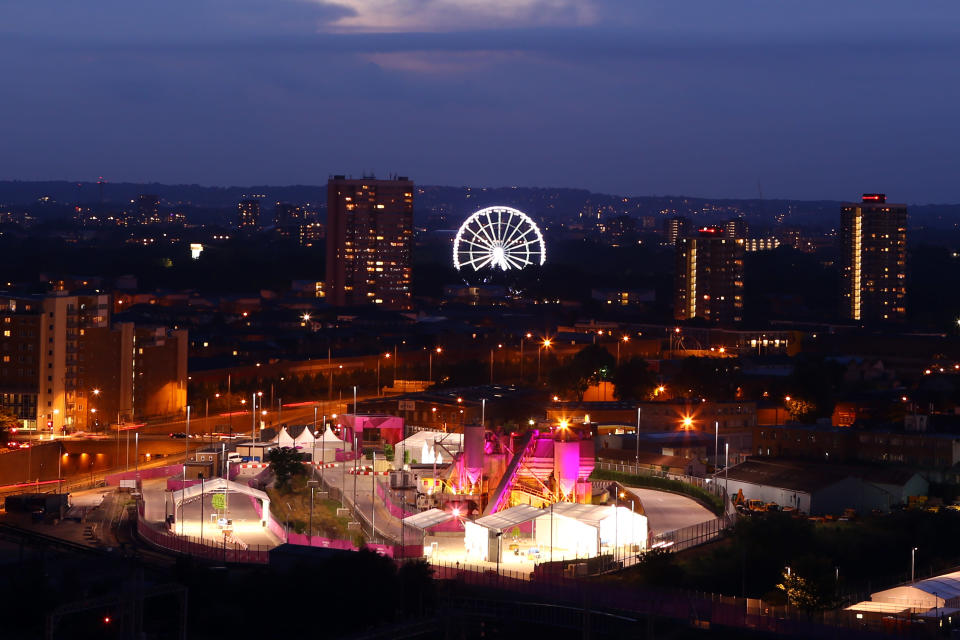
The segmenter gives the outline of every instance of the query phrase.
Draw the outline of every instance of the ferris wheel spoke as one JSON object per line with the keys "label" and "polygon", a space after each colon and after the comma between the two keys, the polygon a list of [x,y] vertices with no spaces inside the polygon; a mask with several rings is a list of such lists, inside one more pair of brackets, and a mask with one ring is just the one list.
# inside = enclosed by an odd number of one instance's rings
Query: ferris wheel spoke
{"label": "ferris wheel spoke", "polygon": [[499,227],[498,229],[499,222],[494,220],[492,216],[488,213],[486,217],[488,223],[484,226],[484,230],[492,243],[496,243],[501,237],[499,233]]}
{"label": "ferris wheel spoke", "polygon": [[491,247],[497,243],[490,234],[488,229],[486,225],[480,225],[478,228],[478,233],[484,237]]}
{"label": "ferris wheel spoke", "polygon": [[483,262],[489,259],[489,256],[485,255],[480,255],[467,261],[459,263],[461,267],[472,266],[476,270],[483,267]]}
{"label": "ferris wheel spoke", "polygon": [[461,242],[468,244],[474,247],[477,247],[484,251],[489,251],[491,248],[489,244],[485,242],[478,242],[465,238],[461,238]]}
{"label": "ferris wheel spoke", "polygon": [[508,255],[510,254],[505,254],[504,257],[505,261],[515,269],[522,269],[524,265],[529,263],[520,260],[514,256]]}
{"label": "ferris wheel spoke", "polygon": [[531,238],[527,238],[526,236],[521,236],[505,246],[506,249],[510,249],[523,247],[531,245],[540,245],[540,239],[535,236]]}
{"label": "ferris wheel spoke", "polygon": [[510,243],[505,246],[506,249],[530,245],[531,244],[540,244],[540,239],[535,235],[531,238],[526,237],[532,232],[528,230],[516,238]]}
{"label": "ferris wheel spoke", "polygon": [[506,237],[505,244],[509,244],[517,234],[518,232],[522,231],[523,227],[523,219],[520,219],[513,227],[510,231],[509,235]]}

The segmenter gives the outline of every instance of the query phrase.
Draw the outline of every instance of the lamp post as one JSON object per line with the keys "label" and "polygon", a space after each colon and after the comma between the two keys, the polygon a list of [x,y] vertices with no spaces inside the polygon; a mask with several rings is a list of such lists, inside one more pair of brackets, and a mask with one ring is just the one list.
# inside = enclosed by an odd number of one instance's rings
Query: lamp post
{"label": "lamp post", "polygon": [[532,338],[532,333],[528,332],[525,335],[521,336],[520,347],[520,376],[522,380],[524,373],[524,346],[526,340]]}
{"label": "lamp post", "polygon": [[915,583],[915,552],[919,549],[916,547],[911,548],[911,583]]}
{"label": "lamp post", "polygon": [[729,442],[725,442],[725,463],[724,467],[725,477],[725,494],[729,494],[728,479],[728,469],[729,447]]}
{"label": "lamp post", "polygon": [[640,476],[640,414],[644,412],[642,407],[637,407],[637,430],[633,433],[636,437],[637,443],[637,452],[635,461],[636,469],[635,473]]}
{"label": "lamp post", "polygon": [[629,342],[629,335],[624,335],[621,340],[617,342],[617,348],[616,363],[619,367],[620,359],[620,351],[621,343]]}
{"label": "lamp post", "polygon": [[442,348],[439,346],[432,350],[428,354],[428,379],[431,385],[433,384],[432,367],[432,359],[434,352],[439,356],[442,352]]}
{"label": "lamp post", "polygon": [[541,361],[542,353],[543,349],[548,349],[551,345],[551,341],[549,338],[545,338],[539,346],[538,351],[538,359],[537,378],[538,382],[541,378]]}
{"label": "lamp post", "polygon": [[184,536],[185,518],[185,503],[184,501],[187,475],[187,464],[189,452],[189,429],[191,408],[188,404],[186,408],[186,433],[187,437],[185,440],[185,456],[183,466],[183,478],[181,492],[181,504],[180,508],[181,522],[181,536]]}
{"label": "lamp post", "polygon": [[715,423],[715,458],[714,456],[715,476],[716,474],[716,467],[718,460],[718,445],[719,423],[718,419]]}
{"label": "lamp post", "polygon": [[375,518],[376,485],[376,456],[375,451],[372,454],[372,466],[373,470],[371,475],[372,481],[371,506],[371,534],[375,542],[376,537]]}

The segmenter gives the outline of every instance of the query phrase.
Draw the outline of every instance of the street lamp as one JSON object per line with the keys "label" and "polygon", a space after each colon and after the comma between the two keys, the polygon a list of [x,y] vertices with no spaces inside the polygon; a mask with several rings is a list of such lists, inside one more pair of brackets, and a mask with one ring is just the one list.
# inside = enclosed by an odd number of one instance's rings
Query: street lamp
{"label": "street lamp", "polygon": [[428,355],[428,379],[432,385],[433,381],[432,372],[432,359],[434,352],[439,356],[442,352],[442,348],[438,346],[433,350],[430,351]]}
{"label": "street lamp", "polygon": [[620,359],[620,352],[621,342],[625,343],[629,342],[629,335],[623,335],[622,340],[617,342],[617,347],[616,364],[619,365]]}
{"label": "street lamp", "polygon": [[[492,385],[494,381],[494,348],[491,348],[490,353],[490,384]],[[501,349],[503,346],[502,342],[497,345],[497,349]]]}
{"label": "street lamp", "polygon": [[548,349],[551,345],[551,341],[549,338],[545,338],[540,345],[538,349],[538,359],[537,380],[539,381],[541,377],[541,357],[543,349]]}
{"label": "street lamp", "polygon": [[523,378],[524,368],[524,347],[525,341],[532,338],[533,334],[528,331],[525,335],[521,336],[520,351],[520,377]]}
{"label": "street lamp", "polygon": [[911,583],[915,583],[915,552],[919,549],[916,547],[911,548]]}
{"label": "street lamp", "polygon": [[383,358],[390,359],[391,355],[388,351],[381,356],[378,356],[377,361],[377,385],[378,397],[382,396],[382,390],[380,377],[381,363],[381,357]]}

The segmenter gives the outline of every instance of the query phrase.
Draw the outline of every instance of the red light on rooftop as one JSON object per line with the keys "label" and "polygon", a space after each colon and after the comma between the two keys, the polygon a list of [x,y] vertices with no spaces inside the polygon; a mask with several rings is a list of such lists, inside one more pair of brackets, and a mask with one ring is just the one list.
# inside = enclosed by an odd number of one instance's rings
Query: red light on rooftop
{"label": "red light on rooftop", "polygon": [[871,202],[886,203],[886,195],[878,193],[866,193],[862,195],[862,200],[865,204],[867,202]]}

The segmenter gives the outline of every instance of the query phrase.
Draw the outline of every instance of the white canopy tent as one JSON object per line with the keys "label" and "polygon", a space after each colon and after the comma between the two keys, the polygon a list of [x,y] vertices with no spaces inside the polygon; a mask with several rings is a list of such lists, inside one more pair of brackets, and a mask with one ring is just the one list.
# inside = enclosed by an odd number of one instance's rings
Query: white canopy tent
{"label": "white canopy tent", "polygon": [[304,426],[300,434],[297,435],[294,439],[295,446],[298,446],[304,448],[312,446],[316,439],[309,426]]}
{"label": "white canopy tent", "polygon": [[284,425],[272,441],[277,443],[281,447],[291,447],[295,446],[295,442],[294,438],[290,436],[285,425]]}
{"label": "white canopy tent", "polygon": [[953,572],[871,594],[871,601],[898,605],[924,611],[931,609],[938,609],[960,607],[960,572]]}
{"label": "white canopy tent", "polygon": [[342,440],[338,438],[329,425],[328,425],[325,430],[315,437],[308,443],[300,445],[304,451],[310,451],[315,462],[321,462],[325,463],[335,461],[336,451],[340,449],[346,450],[350,450],[351,447]]}
{"label": "white canopy tent", "polygon": [[464,521],[464,543],[468,556],[474,557],[484,561],[493,561],[497,559],[498,549],[502,554],[502,544],[500,539],[504,532],[520,525],[535,520],[543,511],[527,504],[521,504],[504,510],[472,521]]}
{"label": "white canopy tent", "polygon": [[572,503],[555,503],[552,508],[541,510],[535,524],[535,535],[538,546],[552,548],[555,558],[559,552],[561,557],[581,557],[586,558],[598,556],[604,547],[608,549],[630,547],[646,548],[648,529],[647,517],[633,512],[630,508]]}
{"label": "white canopy tent", "polygon": [[266,526],[268,522],[270,501],[269,496],[264,492],[244,484],[233,482],[220,477],[216,477],[202,483],[193,485],[179,491],[173,491],[175,512],[181,507],[183,503],[201,495],[201,493],[209,494],[224,490],[240,493],[251,496],[261,501],[262,505],[261,518],[261,525]]}
{"label": "white canopy tent", "polygon": [[463,449],[463,434],[429,430],[423,430],[415,433],[394,445],[394,464],[399,467],[403,460],[404,452],[408,452],[408,458],[410,462],[430,464],[436,461],[440,465],[444,460],[449,461]]}

